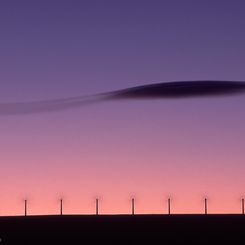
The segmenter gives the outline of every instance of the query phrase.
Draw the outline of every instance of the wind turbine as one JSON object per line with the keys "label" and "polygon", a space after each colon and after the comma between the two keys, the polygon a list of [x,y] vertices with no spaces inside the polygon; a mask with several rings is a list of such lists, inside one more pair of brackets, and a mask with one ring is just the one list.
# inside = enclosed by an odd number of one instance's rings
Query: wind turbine
{"label": "wind turbine", "polygon": [[24,202],[24,216],[27,216],[27,199],[25,199]]}
{"label": "wind turbine", "polygon": [[204,200],[204,214],[207,215],[208,213],[208,200],[206,197]]}
{"label": "wind turbine", "polygon": [[97,215],[99,215],[99,197],[98,199],[97,197],[95,201],[97,202],[95,202],[96,206],[95,208],[96,214]]}
{"label": "wind turbine", "polygon": [[241,207],[242,215],[244,215],[245,213],[244,198],[243,197],[241,200]]}
{"label": "wind turbine", "polygon": [[60,202],[60,214],[62,217],[63,213],[63,199],[61,197]]}
{"label": "wind turbine", "polygon": [[171,213],[171,198],[168,198],[168,215],[172,214]]}
{"label": "wind turbine", "polygon": [[135,215],[135,198],[132,198],[131,201],[132,215]]}

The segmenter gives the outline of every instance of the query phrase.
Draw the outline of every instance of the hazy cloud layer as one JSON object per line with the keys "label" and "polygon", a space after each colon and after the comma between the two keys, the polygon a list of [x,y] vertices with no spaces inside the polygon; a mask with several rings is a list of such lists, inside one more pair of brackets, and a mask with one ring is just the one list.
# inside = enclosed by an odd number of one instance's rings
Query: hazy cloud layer
{"label": "hazy cloud layer", "polygon": [[113,100],[146,99],[166,99],[170,98],[174,99],[183,98],[198,97],[221,96],[233,95],[240,94],[245,92],[245,82],[219,81],[184,81],[182,82],[177,82],[159,83],[134,87],[90,96],[85,96],[43,101],[24,102],[16,103],[0,103],[0,115],[22,114],[31,113],[35,113],[56,111],[88,105],[94,103],[98,103],[106,100],[110,101]]}

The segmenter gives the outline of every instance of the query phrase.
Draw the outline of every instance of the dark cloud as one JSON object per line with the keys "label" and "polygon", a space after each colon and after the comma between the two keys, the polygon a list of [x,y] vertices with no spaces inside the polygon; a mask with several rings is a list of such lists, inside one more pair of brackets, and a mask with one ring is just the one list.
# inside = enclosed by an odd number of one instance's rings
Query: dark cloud
{"label": "dark cloud", "polygon": [[165,99],[170,98],[174,99],[181,98],[198,97],[221,96],[240,94],[245,92],[245,82],[219,81],[185,81],[183,82],[179,82],[159,83],[135,87],[111,92],[88,96],[84,96],[61,99],[53,100],[29,102],[15,103],[0,103],[0,115],[22,114],[31,113],[49,112],[63,110],[78,107],[109,100],[134,99],[149,99],[160,98]]}
{"label": "dark cloud", "polygon": [[179,82],[159,83],[135,87],[117,91],[112,93],[110,97],[117,99],[145,99],[150,98],[148,99],[159,98],[178,98],[199,97],[206,96],[204,97],[213,96],[222,96],[236,94],[245,92],[245,82],[217,81],[182,81],[184,82]]}

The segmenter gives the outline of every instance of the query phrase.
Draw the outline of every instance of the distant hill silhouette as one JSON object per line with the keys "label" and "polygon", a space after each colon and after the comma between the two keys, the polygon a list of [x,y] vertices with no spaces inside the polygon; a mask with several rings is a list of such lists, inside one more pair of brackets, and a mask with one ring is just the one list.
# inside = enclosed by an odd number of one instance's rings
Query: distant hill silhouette
{"label": "distant hill silhouette", "polygon": [[143,244],[142,240],[147,244],[208,244],[212,244],[212,242],[218,242],[225,241],[231,244],[237,244],[244,239],[245,225],[245,215],[133,215],[101,215],[97,216],[93,215],[66,215],[62,216],[38,216],[16,217],[0,217],[0,234],[1,240],[0,244],[30,244],[34,245],[39,244],[108,244]]}

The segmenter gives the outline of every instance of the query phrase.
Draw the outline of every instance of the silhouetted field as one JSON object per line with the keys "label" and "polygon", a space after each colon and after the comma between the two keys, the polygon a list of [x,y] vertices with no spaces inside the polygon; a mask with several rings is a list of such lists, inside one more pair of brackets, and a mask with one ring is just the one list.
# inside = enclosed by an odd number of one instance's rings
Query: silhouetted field
{"label": "silhouetted field", "polygon": [[245,239],[245,215],[147,215],[101,215],[97,216],[89,215],[65,215],[63,216],[39,216],[17,217],[0,217],[0,234],[1,240],[0,244],[89,244],[143,244],[144,241],[147,244],[181,244],[185,243],[190,244],[217,244],[220,242],[228,242],[231,244],[242,244]]}

